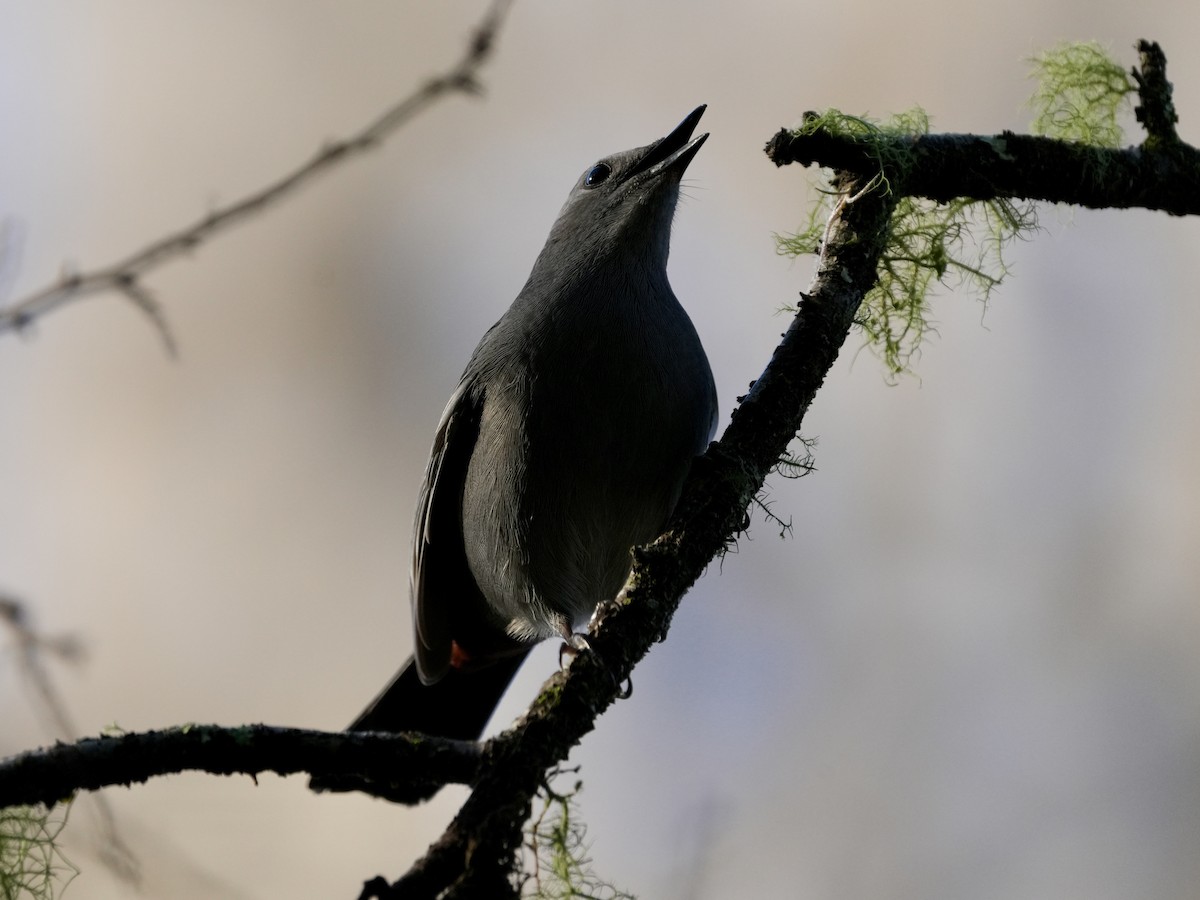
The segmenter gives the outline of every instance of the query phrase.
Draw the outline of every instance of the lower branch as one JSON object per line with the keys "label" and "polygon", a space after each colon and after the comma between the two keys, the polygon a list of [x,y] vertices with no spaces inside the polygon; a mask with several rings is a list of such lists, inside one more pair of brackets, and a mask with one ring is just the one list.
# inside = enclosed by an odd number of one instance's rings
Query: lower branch
{"label": "lower branch", "polygon": [[214,725],[193,725],[164,730],[94,738],[28,752],[0,761],[0,807],[41,803],[51,805],[79,791],[144,782],[150,778],[194,769],[221,775],[243,774],[253,776],[268,771],[283,775],[305,771],[320,776],[356,772],[355,788],[397,802],[414,802],[430,793],[430,784],[472,783],[481,764],[478,745],[468,742],[399,734],[326,732],[255,725],[226,728]]}

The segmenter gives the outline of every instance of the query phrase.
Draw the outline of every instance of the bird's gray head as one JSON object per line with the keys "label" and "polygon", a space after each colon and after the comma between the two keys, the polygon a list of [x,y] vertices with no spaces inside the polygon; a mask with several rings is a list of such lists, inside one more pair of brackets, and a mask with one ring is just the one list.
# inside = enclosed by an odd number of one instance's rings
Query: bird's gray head
{"label": "bird's gray head", "polygon": [[669,247],[670,227],[679,196],[679,184],[685,170],[708,136],[707,132],[692,139],[692,134],[707,106],[701,105],[686,117],[669,135],[644,147],[607,156],[588,167],[573,188],[552,229],[542,256],[585,266],[602,264],[604,260],[634,253],[644,264],[664,271]]}

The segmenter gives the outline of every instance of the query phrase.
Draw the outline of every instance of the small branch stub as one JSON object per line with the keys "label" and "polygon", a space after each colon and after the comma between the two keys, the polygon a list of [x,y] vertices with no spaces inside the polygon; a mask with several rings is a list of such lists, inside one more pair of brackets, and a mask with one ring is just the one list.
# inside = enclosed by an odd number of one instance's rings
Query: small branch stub
{"label": "small branch stub", "polygon": [[1140,67],[1132,68],[1132,75],[1137,83],[1140,102],[1135,109],[1135,116],[1147,132],[1147,149],[1165,149],[1181,143],[1175,127],[1178,120],[1172,97],[1172,86],[1166,77],[1166,57],[1158,43],[1142,39],[1138,42],[1137,47],[1140,57]]}

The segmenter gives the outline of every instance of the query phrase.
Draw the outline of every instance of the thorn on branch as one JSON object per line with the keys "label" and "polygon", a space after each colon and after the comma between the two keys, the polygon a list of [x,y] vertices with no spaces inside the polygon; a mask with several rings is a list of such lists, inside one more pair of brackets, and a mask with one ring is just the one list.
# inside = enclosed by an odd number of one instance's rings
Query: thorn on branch
{"label": "thorn on branch", "polygon": [[633,687],[631,676],[625,680],[616,696],[616,699],[621,700],[626,700],[632,697]]}
{"label": "thorn on branch", "polygon": [[173,360],[178,359],[178,347],[161,306],[150,291],[141,284],[135,275],[129,272],[121,272],[115,279],[117,289],[141,311],[146,315],[161,338],[168,356]]}
{"label": "thorn on branch", "polygon": [[482,96],[484,92],[482,83],[471,74],[463,72],[456,76],[452,81],[450,85],[453,89],[458,90],[466,94],[473,96]]}
{"label": "thorn on branch", "polygon": [[472,63],[477,65],[489,55],[495,42],[495,38],[511,3],[511,0],[495,0],[492,7],[474,33],[469,52],[469,58]]}

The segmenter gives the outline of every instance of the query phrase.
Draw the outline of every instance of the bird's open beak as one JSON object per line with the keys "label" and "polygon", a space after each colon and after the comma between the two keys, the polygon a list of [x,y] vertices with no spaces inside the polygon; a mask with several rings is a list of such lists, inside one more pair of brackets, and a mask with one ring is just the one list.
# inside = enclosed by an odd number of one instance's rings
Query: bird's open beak
{"label": "bird's open beak", "polygon": [[707,132],[692,139],[691,136],[704,112],[707,105],[701,105],[691,112],[672,132],[646,148],[646,153],[628,173],[626,180],[648,171],[660,172],[668,168],[679,166],[680,172],[688,165],[708,136]]}

